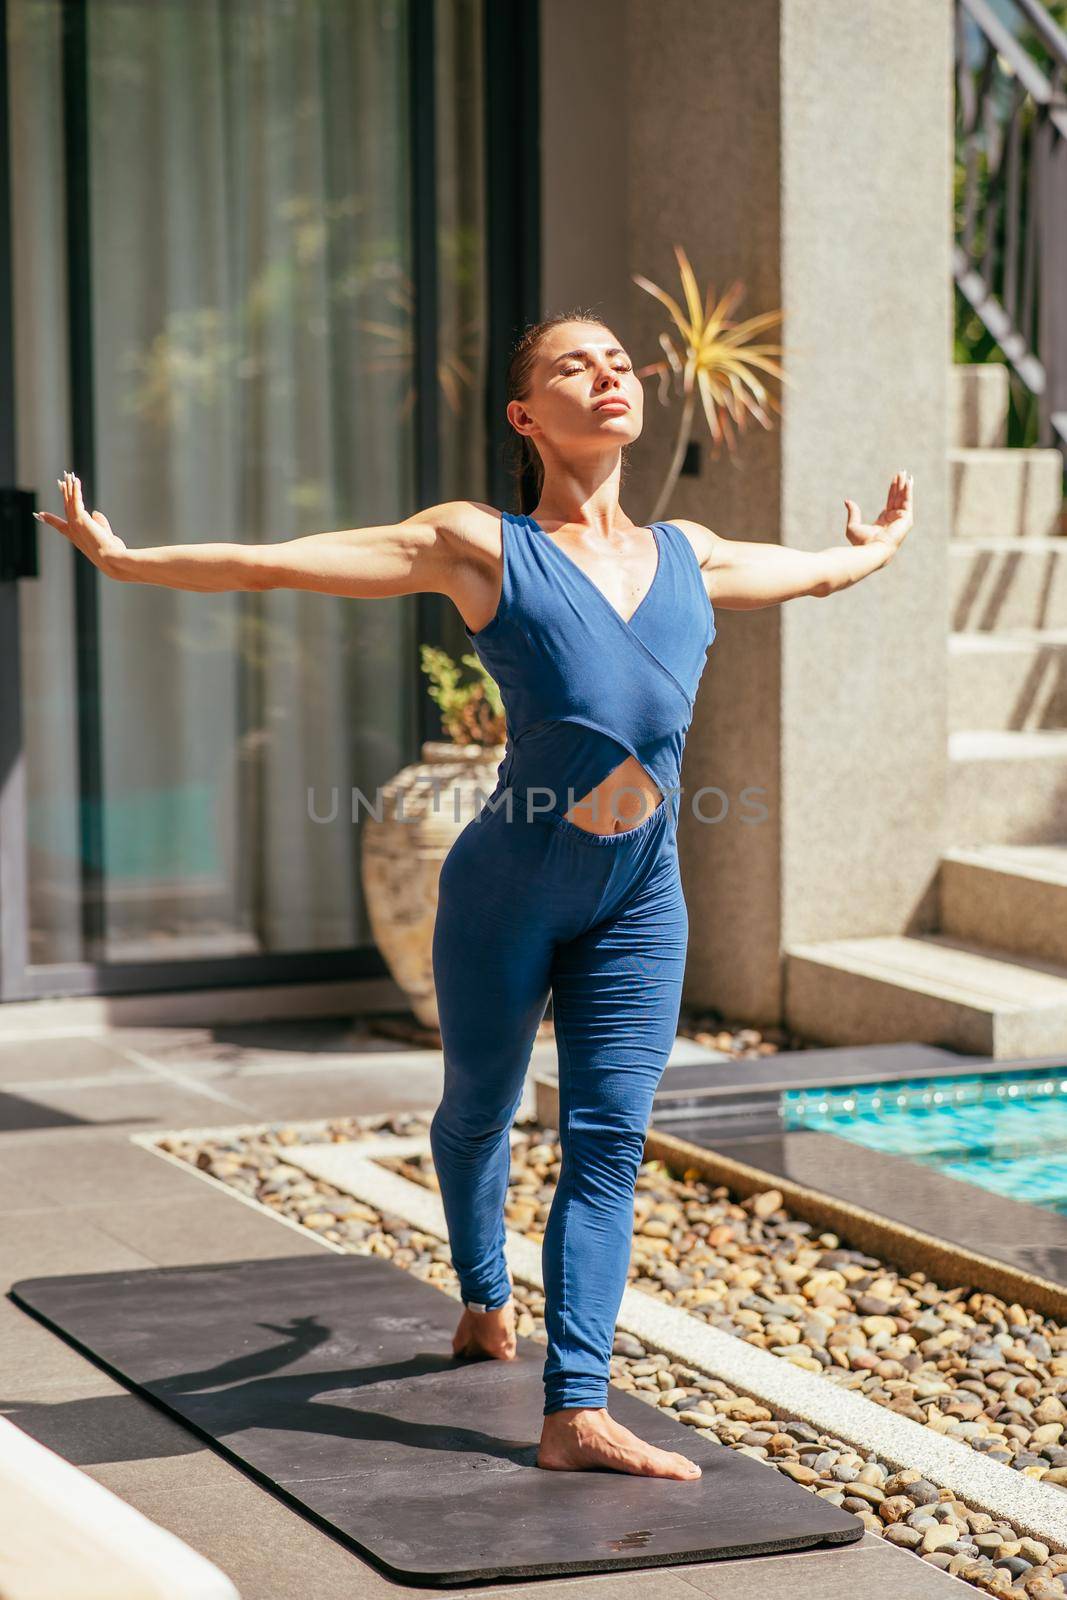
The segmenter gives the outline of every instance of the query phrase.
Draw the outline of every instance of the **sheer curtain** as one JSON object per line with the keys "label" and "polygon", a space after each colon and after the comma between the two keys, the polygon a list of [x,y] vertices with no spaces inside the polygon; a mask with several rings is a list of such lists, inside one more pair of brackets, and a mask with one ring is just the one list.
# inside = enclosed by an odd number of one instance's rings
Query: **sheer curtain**
{"label": "sheer curtain", "polygon": [[[260,543],[330,528],[394,521],[413,510],[406,5],[399,0],[96,0],[87,8],[91,296],[96,464],[92,498],[131,546],[221,540]],[[415,752],[418,667],[412,599],[360,601],[287,591],[210,595],[99,580],[99,646],[102,705],[105,948],[81,950],[75,745],[77,684],[69,546],[45,527],[40,530],[41,580],[21,585],[32,819],[30,872],[33,960],[137,958],[304,949],[370,942],[359,886],[359,831],[350,818],[353,787],[369,795]],[[86,466],[70,458],[60,74],[60,7],[55,0],[9,0],[20,483],[58,510],[57,473]],[[472,410],[476,371],[460,410]]]}

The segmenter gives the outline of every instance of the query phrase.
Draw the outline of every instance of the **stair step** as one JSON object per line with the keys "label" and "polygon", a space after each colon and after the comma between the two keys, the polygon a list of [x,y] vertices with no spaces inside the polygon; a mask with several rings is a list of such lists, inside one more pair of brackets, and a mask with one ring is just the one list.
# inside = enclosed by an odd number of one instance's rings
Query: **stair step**
{"label": "stair step", "polygon": [[999,362],[974,364],[955,363],[950,370],[949,398],[950,416],[950,440],[954,446],[974,448],[1003,447],[1006,443],[1006,430],[1009,405],[1009,382],[1007,365]]}
{"label": "stair step", "polygon": [[1021,846],[989,845],[950,849],[943,854],[939,872],[940,932],[953,938],[974,941],[1018,954],[1067,965],[1067,839],[1054,844]]}
{"label": "stair step", "polygon": [[949,450],[950,496],[953,538],[962,539],[1056,536],[1062,532],[1063,485],[1063,457],[1057,448],[1008,449],[955,447]]}
{"label": "stair step", "polygon": [[1032,628],[1006,629],[997,633],[952,633],[949,637],[949,726],[951,731],[977,730],[1067,729],[1067,627],[1042,629]]}
{"label": "stair step", "polygon": [[982,1054],[997,1060],[1067,1053],[1067,965],[1025,958],[941,933],[862,937],[788,946],[785,952],[785,1018],[788,1026],[823,1044],[848,1045],[907,1040]]}
{"label": "stair step", "polygon": [[947,811],[953,844],[960,847],[984,844],[1050,844],[1067,835],[1067,729],[1041,730],[960,730],[948,735]]}
{"label": "stair step", "polygon": [[949,540],[950,627],[958,632],[1000,633],[1019,628],[1067,628],[1067,538],[1051,537],[1038,539]]}

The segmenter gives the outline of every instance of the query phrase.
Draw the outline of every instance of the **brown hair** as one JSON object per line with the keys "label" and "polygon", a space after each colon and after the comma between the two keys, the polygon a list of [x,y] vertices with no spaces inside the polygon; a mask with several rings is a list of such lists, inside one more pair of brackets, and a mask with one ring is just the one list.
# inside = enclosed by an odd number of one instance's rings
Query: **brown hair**
{"label": "brown hair", "polygon": [[[532,372],[542,340],[552,328],[566,322],[585,322],[607,329],[607,325],[594,313],[582,307],[570,311],[557,313],[527,326],[511,353],[507,370],[505,395],[506,401],[525,399],[528,394]],[[509,467],[515,486],[515,497],[519,513],[525,513],[535,505],[540,498],[544,477],[543,461],[536,446],[528,436],[511,429],[507,447]],[[623,447],[623,472],[629,447]]]}

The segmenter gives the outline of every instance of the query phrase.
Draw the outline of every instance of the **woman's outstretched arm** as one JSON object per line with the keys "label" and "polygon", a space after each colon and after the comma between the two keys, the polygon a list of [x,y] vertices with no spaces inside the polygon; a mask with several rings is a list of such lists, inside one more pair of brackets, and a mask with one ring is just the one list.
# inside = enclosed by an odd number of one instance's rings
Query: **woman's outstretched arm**
{"label": "woman's outstretched arm", "polygon": [[804,596],[822,597],[847,588],[884,566],[893,556],[913,524],[912,476],[903,470],[893,477],[884,509],[873,523],[862,523],[856,502],[845,500],[847,545],[808,551],[773,543],[753,542],[722,538],[701,527],[703,549],[700,560],[709,596],[715,606],[724,609],[753,609]]}
{"label": "woman's outstretched arm", "polygon": [[470,553],[462,547],[472,502],[450,502],[425,509],[399,523],[324,532],[266,544],[214,543],[178,544],[129,550],[99,510],[85,511],[79,479],[69,472],[59,482],[63,493],[65,518],[39,512],[39,518],[66,535],[105,575],[126,582],[139,582],[198,592],[257,591],[286,588],[357,598],[383,597],[431,591],[454,597],[458,570]]}

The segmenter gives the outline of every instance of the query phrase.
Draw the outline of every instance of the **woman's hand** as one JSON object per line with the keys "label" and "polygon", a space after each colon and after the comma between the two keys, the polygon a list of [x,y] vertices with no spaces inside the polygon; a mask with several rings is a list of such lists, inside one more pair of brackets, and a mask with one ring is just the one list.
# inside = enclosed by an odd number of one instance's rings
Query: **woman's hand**
{"label": "woman's hand", "polygon": [[856,503],[848,499],[844,501],[848,515],[846,535],[850,542],[857,546],[880,542],[895,552],[912,526],[912,474],[900,471],[893,477],[885,506],[874,523],[863,523],[860,519],[860,510]]}
{"label": "woman's hand", "polygon": [[74,474],[67,472],[58,482],[64,497],[65,519],[46,512],[35,512],[34,516],[62,533],[101,570],[107,573],[110,559],[114,556],[125,552],[127,548],[123,540],[113,532],[105,515],[98,510],[88,513],[84,507],[80,482]]}

